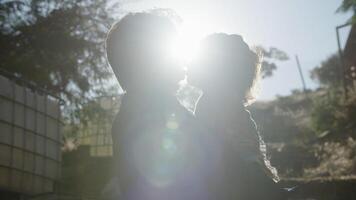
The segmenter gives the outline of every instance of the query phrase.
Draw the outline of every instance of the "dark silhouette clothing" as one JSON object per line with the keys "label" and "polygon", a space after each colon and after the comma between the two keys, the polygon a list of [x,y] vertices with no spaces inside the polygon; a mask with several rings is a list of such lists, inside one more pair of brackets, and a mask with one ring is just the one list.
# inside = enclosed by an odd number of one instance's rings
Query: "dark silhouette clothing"
{"label": "dark silhouette clothing", "polygon": [[[218,112],[207,111],[207,110],[199,112],[199,106],[198,104],[197,121],[203,126],[220,142],[217,146],[220,150],[221,157],[219,167],[213,172],[208,181],[213,195],[215,195],[214,199],[235,200],[258,200],[262,199],[269,200],[279,200],[286,199],[285,193],[273,180],[273,174],[269,168],[268,164],[266,165],[264,156],[260,148],[260,137],[257,131],[255,124],[247,110],[242,106],[236,106],[228,111],[230,113],[223,113],[220,117]],[[210,112],[216,114],[211,116]],[[202,108],[207,108],[203,104]]]}
{"label": "dark silhouette clothing", "polygon": [[167,199],[172,200],[252,200],[262,199],[271,200],[280,200],[285,199],[283,190],[278,187],[269,174],[260,151],[255,145],[259,145],[258,134],[254,123],[251,119],[250,114],[242,107],[230,110],[233,115],[219,116],[208,116],[208,120],[202,120],[200,113],[195,117],[180,105],[175,99],[171,101],[161,100],[159,98],[147,99],[140,101],[124,97],[120,111],[113,125],[114,155],[117,161],[120,194],[120,199],[127,200],[163,200]]}
{"label": "dark silhouette clothing", "polygon": [[156,98],[146,101],[145,100],[139,101],[128,98],[124,98],[118,115],[113,126],[114,152],[114,156],[117,160],[119,185],[122,200],[158,200],[162,199],[177,200],[188,200],[211,199],[206,182],[209,174],[213,172],[210,165],[216,156],[209,145],[212,143],[211,138],[204,136],[202,131],[194,125],[194,117],[187,111],[176,101],[171,101],[172,103]]}

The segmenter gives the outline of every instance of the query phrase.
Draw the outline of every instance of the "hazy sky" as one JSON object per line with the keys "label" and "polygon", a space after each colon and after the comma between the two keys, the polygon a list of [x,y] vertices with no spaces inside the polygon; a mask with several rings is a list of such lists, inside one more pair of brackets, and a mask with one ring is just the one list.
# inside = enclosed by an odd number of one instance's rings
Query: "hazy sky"
{"label": "hazy sky", "polygon": [[[132,11],[153,8],[173,8],[189,27],[193,27],[198,31],[199,35],[207,34],[213,32],[218,32],[237,33],[243,36],[246,41],[251,45],[262,45],[268,47],[273,46],[278,48],[287,52],[291,59],[289,61],[278,63],[279,68],[275,73],[273,77],[263,80],[259,100],[272,99],[277,94],[284,95],[289,94],[292,89],[301,88],[301,84],[296,66],[295,57],[295,53],[299,56],[308,87],[313,89],[317,85],[310,79],[310,70],[316,66],[328,56],[337,51],[337,45],[335,33],[335,27],[346,22],[351,14],[345,14],[335,13],[335,11],[340,4],[341,0],[244,0],[189,0],[185,1],[181,0],[159,0],[127,1],[123,3],[124,9]],[[342,29],[342,41],[345,42],[349,28]]]}

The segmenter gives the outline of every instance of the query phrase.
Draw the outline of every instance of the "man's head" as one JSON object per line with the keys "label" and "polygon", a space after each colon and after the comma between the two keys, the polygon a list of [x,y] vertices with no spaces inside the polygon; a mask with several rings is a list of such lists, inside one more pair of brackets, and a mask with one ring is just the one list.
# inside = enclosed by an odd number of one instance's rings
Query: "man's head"
{"label": "man's head", "polygon": [[115,74],[123,88],[129,92],[145,87],[155,86],[172,87],[182,78],[183,72],[178,68],[169,55],[169,45],[172,39],[177,33],[174,25],[168,17],[147,13],[133,13],[127,15],[113,26],[108,35],[106,44],[108,60]]}

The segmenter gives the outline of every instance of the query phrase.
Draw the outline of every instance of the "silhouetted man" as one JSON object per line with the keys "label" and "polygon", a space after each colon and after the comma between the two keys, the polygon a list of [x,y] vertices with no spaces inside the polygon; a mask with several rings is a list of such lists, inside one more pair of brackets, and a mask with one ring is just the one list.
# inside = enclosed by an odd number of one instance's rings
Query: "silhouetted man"
{"label": "silhouetted man", "polygon": [[203,193],[201,187],[202,177],[197,172],[201,167],[201,157],[200,150],[192,143],[196,142],[194,134],[190,131],[191,115],[179,105],[175,97],[178,81],[183,78],[183,71],[171,59],[168,53],[170,40],[175,37],[176,31],[172,22],[166,17],[148,13],[137,13],[128,15],[114,25],[108,36],[107,43],[107,55],[111,66],[122,87],[126,92],[122,100],[120,111],[113,124],[114,157],[117,161],[119,185],[122,199],[129,200],[152,199],[200,199]]}

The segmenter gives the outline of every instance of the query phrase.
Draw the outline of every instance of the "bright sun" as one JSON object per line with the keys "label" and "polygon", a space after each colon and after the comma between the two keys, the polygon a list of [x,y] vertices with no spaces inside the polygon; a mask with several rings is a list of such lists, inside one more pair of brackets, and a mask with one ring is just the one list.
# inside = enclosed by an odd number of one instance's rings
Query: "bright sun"
{"label": "bright sun", "polygon": [[196,54],[198,47],[198,45],[203,36],[203,32],[202,31],[198,29],[196,25],[192,24],[183,23],[182,25],[178,27],[178,37],[174,38],[171,44],[171,48],[170,53],[173,58],[185,65],[187,65],[193,58]]}

